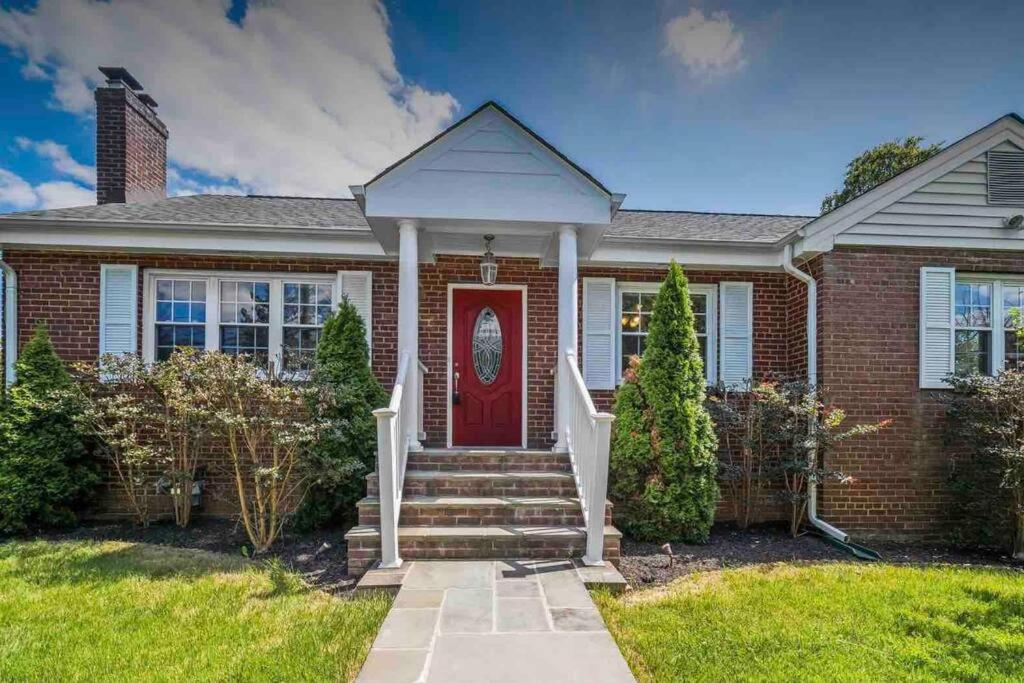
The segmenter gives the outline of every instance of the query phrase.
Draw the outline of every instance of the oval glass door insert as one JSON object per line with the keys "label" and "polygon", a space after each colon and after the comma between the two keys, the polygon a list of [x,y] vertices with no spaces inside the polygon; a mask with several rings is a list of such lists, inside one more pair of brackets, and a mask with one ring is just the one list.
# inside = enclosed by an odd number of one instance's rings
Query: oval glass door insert
{"label": "oval glass door insert", "polygon": [[502,359],[502,331],[495,312],[489,307],[485,307],[479,313],[475,323],[472,338],[472,357],[475,371],[480,381],[485,385],[489,385],[494,382],[498,375]]}

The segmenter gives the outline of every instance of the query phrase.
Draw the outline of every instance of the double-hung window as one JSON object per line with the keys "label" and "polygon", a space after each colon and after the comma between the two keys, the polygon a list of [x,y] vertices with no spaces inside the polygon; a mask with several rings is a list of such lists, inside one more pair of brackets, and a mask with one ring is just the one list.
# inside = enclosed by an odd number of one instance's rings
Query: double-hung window
{"label": "double-hung window", "polygon": [[206,347],[207,291],[208,281],[204,279],[170,278],[172,277],[155,279],[152,293],[155,298],[154,315],[154,331],[152,343],[153,359],[160,361],[166,360],[174,349],[180,347],[192,347],[202,349]]}
{"label": "double-hung window", "polygon": [[[617,360],[616,377],[621,378],[624,370],[628,368],[630,358],[635,355],[642,356],[645,348],[655,301],[660,287],[660,283],[622,283],[617,286],[618,300]],[[706,376],[710,385],[716,381],[716,348],[715,344],[717,301],[717,288],[713,285],[689,285],[694,319],[694,325]]]}
{"label": "double-hung window", "polygon": [[993,375],[1007,368],[1024,367],[1024,345],[1018,331],[1022,323],[1021,315],[1024,310],[1024,280],[1017,280],[964,276],[958,275],[955,286],[954,335],[955,373],[960,374],[975,373]]}
{"label": "double-hung window", "polygon": [[291,275],[226,272],[148,271],[145,281],[144,304],[143,358],[147,361],[165,361],[176,348],[187,347],[220,351],[249,358],[263,368],[271,364],[285,372],[302,373],[309,369],[323,324],[338,300],[338,277],[336,273]]}

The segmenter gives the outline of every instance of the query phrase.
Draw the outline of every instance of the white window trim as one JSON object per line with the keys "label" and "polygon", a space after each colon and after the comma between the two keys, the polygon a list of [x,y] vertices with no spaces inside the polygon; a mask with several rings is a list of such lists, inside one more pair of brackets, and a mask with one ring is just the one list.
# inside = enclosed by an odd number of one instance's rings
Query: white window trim
{"label": "white window trim", "polygon": [[[1005,368],[1005,334],[1002,286],[1007,285],[1017,287],[1024,287],[1024,277],[1017,275],[1008,276],[995,274],[962,273],[962,271],[955,271],[954,286],[952,306],[954,322],[953,327],[953,362],[955,370],[956,356],[955,333],[960,330],[968,330],[987,331],[991,333],[990,356],[990,366],[993,375],[1001,373]],[[976,327],[960,327],[955,324],[956,308],[956,287],[960,284],[992,284],[991,296],[990,327],[986,328]]]}
{"label": "white window trim", "polygon": [[148,269],[144,271],[143,294],[143,343],[142,358],[145,363],[152,363],[155,359],[155,300],[157,279],[172,279],[205,280],[207,297],[206,343],[205,350],[218,350],[220,319],[219,285],[221,281],[270,281],[269,355],[278,370],[282,352],[283,330],[283,282],[327,284],[332,285],[332,309],[338,306],[339,296],[336,272],[322,273],[297,273],[218,270],[186,270]]}
{"label": "white window trim", "polygon": [[[717,383],[718,349],[718,287],[714,284],[689,284],[689,291],[693,294],[701,294],[708,297],[707,318],[707,342],[708,356],[705,360],[705,373],[710,387]],[[614,328],[615,344],[615,386],[621,385],[623,377],[621,319],[623,314],[622,305],[622,297],[624,293],[657,293],[660,289],[662,282],[647,282],[641,283],[617,282],[615,288],[615,305],[616,315]]]}

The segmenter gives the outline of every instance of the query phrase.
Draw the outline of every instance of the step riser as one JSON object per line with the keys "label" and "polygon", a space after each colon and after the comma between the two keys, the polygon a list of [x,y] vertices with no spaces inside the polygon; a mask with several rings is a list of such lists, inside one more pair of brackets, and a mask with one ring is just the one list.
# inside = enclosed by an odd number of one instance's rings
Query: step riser
{"label": "step riser", "polygon": [[527,496],[542,497],[573,496],[577,493],[574,481],[568,478],[546,480],[484,479],[462,480],[429,480],[407,479],[405,483],[404,494],[408,496],[463,496],[474,497]]}
{"label": "step riser", "polygon": [[[503,506],[427,506],[403,503],[399,524],[406,526],[483,526],[487,525],[584,526],[582,511],[577,507],[556,507],[534,506],[515,507]],[[359,509],[359,525],[378,526],[380,521],[378,504],[360,504]],[[605,525],[612,525],[612,508],[609,504],[606,508]]]}
{"label": "step riser", "polygon": [[467,471],[512,472],[538,471],[571,472],[571,463],[566,454],[551,453],[535,454],[486,454],[458,453],[445,455],[416,452],[409,454],[408,465],[409,470],[428,471]]}
{"label": "step riser", "polygon": [[[568,559],[582,557],[585,547],[585,539],[547,541],[540,538],[524,539],[399,539],[399,553],[403,560],[448,559]],[[364,541],[351,541],[348,548],[349,574],[357,574],[366,571],[380,556],[379,539],[371,543]],[[605,539],[604,558],[618,567],[620,552],[619,537]]]}
{"label": "step riser", "polygon": [[[498,478],[492,479],[486,478],[460,479],[441,477],[434,479],[419,479],[407,476],[403,492],[404,496],[456,496],[477,497],[524,496],[541,497],[575,496],[577,492],[574,480],[567,477],[523,479]],[[367,479],[367,495],[371,497],[379,497],[379,485],[376,476],[372,475]]]}
{"label": "step riser", "polygon": [[[552,510],[521,508],[473,508],[469,509],[429,508],[410,510],[403,507],[399,524],[405,526],[486,526],[490,525],[571,526],[580,526],[584,524],[582,514],[578,509]],[[379,508],[359,507],[359,525],[379,526]]]}

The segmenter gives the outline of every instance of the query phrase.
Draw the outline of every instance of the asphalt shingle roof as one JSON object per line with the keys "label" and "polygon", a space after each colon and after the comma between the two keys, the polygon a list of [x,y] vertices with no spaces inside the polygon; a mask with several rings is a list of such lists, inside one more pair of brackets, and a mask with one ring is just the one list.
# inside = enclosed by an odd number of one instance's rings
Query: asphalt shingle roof
{"label": "asphalt shingle roof", "polygon": [[92,206],[22,212],[8,215],[0,218],[52,220],[70,220],[136,223],[182,224],[337,228],[370,230],[356,202],[350,199],[217,195],[193,195],[168,198],[156,201],[120,204],[116,203]]}
{"label": "asphalt shingle roof", "polygon": [[[169,198],[146,203],[116,204],[23,212],[0,216],[0,220],[24,219],[136,223],[335,228],[369,230],[369,226],[355,201],[351,199],[216,195],[195,195]],[[658,239],[774,243],[812,220],[809,216],[704,213],[676,211],[619,210],[605,235],[612,238]]]}

